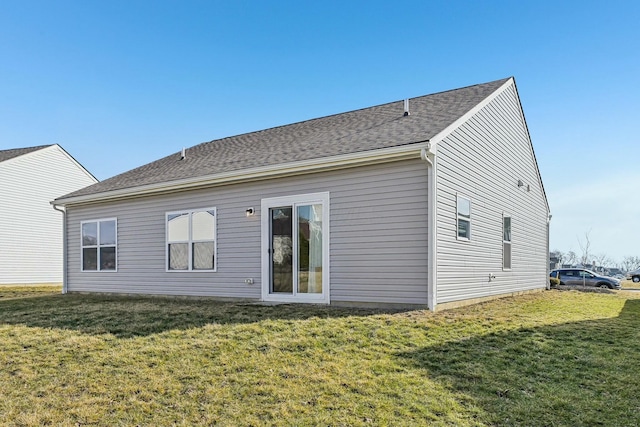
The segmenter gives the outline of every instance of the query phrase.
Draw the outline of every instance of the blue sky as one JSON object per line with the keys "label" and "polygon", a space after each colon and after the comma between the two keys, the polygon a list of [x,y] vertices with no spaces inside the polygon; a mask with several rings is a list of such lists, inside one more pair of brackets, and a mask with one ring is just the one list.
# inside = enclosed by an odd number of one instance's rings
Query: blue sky
{"label": "blue sky", "polygon": [[606,254],[617,261],[626,255],[640,256],[639,137],[632,129],[640,120],[640,2],[634,1],[324,1],[320,2],[258,1],[0,1],[0,149],[58,143],[101,180],[204,141],[440,91],[515,76],[553,216],[550,248],[580,252],[578,239],[589,233],[592,254]]}

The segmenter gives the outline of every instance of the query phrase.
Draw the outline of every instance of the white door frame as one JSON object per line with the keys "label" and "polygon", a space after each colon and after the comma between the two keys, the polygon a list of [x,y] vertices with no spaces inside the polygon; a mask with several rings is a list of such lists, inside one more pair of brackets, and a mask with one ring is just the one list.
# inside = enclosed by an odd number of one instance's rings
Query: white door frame
{"label": "white door frame", "polygon": [[[262,301],[270,301],[300,303],[317,303],[330,304],[329,265],[329,217],[329,192],[320,192],[305,194],[261,199],[261,249],[262,253],[261,260],[262,264],[261,271]],[[295,289],[296,280],[294,280],[294,294],[271,293],[271,259],[269,251],[271,242],[270,208],[286,206],[293,206],[292,212],[296,212],[296,205],[322,204],[322,281],[322,293],[314,294],[308,293],[296,294]],[[294,247],[297,247],[297,236],[293,232]]]}

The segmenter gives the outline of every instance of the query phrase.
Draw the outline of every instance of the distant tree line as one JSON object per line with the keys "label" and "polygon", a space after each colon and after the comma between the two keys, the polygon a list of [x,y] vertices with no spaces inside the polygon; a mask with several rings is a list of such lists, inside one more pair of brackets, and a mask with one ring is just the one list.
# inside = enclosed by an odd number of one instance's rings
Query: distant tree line
{"label": "distant tree line", "polygon": [[628,255],[623,257],[621,261],[616,261],[611,258],[605,253],[593,254],[591,250],[591,245],[590,236],[591,230],[587,230],[584,234],[583,238],[578,237],[578,244],[581,250],[579,254],[571,250],[566,253],[556,249],[550,252],[550,258],[554,258],[558,266],[567,265],[575,266],[579,264],[584,267],[589,266],[594,269],[601,267],[607,269],[616,268],[624,272],[640,269],[640,257]]}
{"label": "distant tree line", "polygon": [[612,268],[617,268],[625,272],[640,269],[640,256],[634,256],[628,255],[617,261],[611,258],[606,253],[592,254],[581,254],[577,254],[573,251],[564,252],[556,249],[550,252],[550,257],[554,258],[559,266],[566,265],[575,265],[580,264],[584,266],[596,264],[597,267]]}

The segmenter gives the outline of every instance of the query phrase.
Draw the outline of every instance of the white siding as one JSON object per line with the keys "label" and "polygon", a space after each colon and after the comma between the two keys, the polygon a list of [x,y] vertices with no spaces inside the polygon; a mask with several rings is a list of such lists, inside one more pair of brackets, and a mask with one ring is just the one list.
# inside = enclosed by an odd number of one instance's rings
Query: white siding
{"label": "white siding", "polygon": [[2,208],[2,218],[0,222],[0,284],[51,283],[61,283],[63,258],[62,239],[62,214],[54,210],[50,203],[54,199],[96,182],[94,178],[83,169],[58,146],[54,145],[0,163],[0,201]]}
{"label": "white siding", "polygon": [[[532,148],[515,89],[513,84],[437,145],[437,303],[496,295],[545,287],[547,282],[547,207]],[[457,192],[471,199],[471,241],[457,240],[456,217],[456,196]],[[502,214],[512,217],[512,268],[509,272],[502,269]],[[524,183],[522,187],[517,187],[518,179]],[[495,275],[495,279],[489,280],[489,274]]]}
{"label": "white siding", "polygon": [[[69,265],[69,291],[83,291],[208,296],[259,299],[261,288],[261,260],[260,201],[265,198],[330,191],[330,283],[331,301],[419,304],[427,304],[427,165],[419,159],[322,173],[211,188],[95,205],[70,207],[68,211]],[[165,212],[201,207],[217,207],[217,272],[165,272]],[[118,217],[118,272],[80,272],[80,221],[104,217]],[[250,207],[257,209],[255,216],[245,217],[245,210]],[[254,285],[244,284],[246,278],[254,278]]]}

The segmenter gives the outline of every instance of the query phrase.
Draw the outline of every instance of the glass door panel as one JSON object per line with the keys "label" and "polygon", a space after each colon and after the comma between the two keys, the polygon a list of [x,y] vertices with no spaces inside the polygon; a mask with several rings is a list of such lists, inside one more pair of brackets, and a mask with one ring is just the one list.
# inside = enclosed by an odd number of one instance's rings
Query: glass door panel
{"label": "glass door panel", "polygon": [[298,233],[297,246],[297,292],[307,294],[318,294],[322,293],[323,284],[322,263],[323,256],[322,243],[323,238],[322,215],[322,204],[296,206],[297,228]]}
{"label": "glass door panel", "polygon": [[271,293],[293,293],[293,224],[292,213],[293,209],[291,206],[269,208],[271,242],[270,253],[271,275]]}

